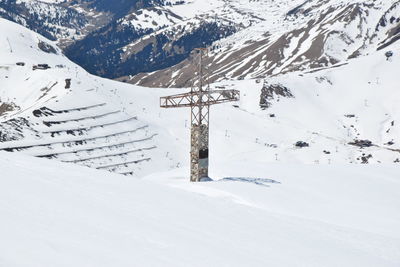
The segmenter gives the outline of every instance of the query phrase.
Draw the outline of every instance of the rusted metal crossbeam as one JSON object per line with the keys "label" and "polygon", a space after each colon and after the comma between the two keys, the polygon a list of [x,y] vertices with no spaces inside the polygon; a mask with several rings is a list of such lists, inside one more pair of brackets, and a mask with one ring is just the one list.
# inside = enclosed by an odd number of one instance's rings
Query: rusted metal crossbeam
{"label": "rusted metal crossbeam", "polygon": [[198,105],[211,105],[224,103],[234,101],[238,101],[240,98],[240,92],[237,90],[213,90],[209,91],[202,92],[198,91],[192,92],[163,97],[160,98],[160,107],[165,108],[192,107]]}

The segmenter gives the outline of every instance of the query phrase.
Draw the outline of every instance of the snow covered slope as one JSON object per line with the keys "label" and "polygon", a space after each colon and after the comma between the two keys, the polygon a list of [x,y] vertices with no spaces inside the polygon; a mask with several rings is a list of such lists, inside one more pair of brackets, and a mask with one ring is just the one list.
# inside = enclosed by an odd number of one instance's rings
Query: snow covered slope
{"label": "snow covered slope", "polygon": [[[139,115],[147,112],[146,105],[139,104],[154,94],[135,87],[102,79],[92,76],[63,56],[52,42],[14,23],[0,19],[0,30],[3,34],[0,41],[1,50],[0,77],[1,86],[0,93],[1,104],[0,149],[8,151],[20,151],[40,157],[55,158],[64,161],[125,174],[138,175],[149,172],[158,166],[166,169],[177,164],[175,160],[166,158],[167,151],[163,152],[166,147],[174,146],[168,142],[161,148],[157,143],[165,139],[166,129],[157,129],[158,125],[146,120]],[[120,90],[131,96],[126,98],[116,92]]]}
{"label": "snow covered slope", "polygon": [[[269,79],[264,86],[256,81],[247,81],[235,82],[235,88],[241,89],[243,98],[239,110],[254,115],[252,120],[244,125],[256,124],[260,127],[257,133],[249,134],[247,138],[256,138],[260,148],[253,151],[253,158],[266,157],[273,161],[274,154],[280,160],[299,160],[310,163],[355,162],[361,163],[400,162],[400,152],[400,110],[398,104],[400,100],[398,69],[400,69],[400,44],[396,44],[391,47],[395,55],[387,60],[384,51],[378,51],[368,56],[356,59],[345,65],[307,73],[293,73]],[[310,146],[300,149],[292,149],[289,144],[294,144],[298,140],[307,142]],[[285,88],[289,93],[281,92],[279,88]],[[221,84],[229,85],[229,81]],[[262,149],[263,143],[267,148]],[[269,151],[265,155],[263,150]]]}
{"label": "snow covered slope", "polygon": [[[215,169],[223,179],[207,183],[190,184],[181,171],[155,174],[144,181],[50,161],[30,158],[22,155],[0,152],[0,167],[2,174],[0,178],[0,266],[22,266],[231,266],[371,266],[394,267],[400,265],[399,196],[400,185],[397,166],[338,166],[334,168],[330,166],[267,165],[248,162],[218,165]],[[233,178],[242,175],[250,175],[259,180],[247,178]],[[162,185],[157,181],[163,181],[169,185]]]}

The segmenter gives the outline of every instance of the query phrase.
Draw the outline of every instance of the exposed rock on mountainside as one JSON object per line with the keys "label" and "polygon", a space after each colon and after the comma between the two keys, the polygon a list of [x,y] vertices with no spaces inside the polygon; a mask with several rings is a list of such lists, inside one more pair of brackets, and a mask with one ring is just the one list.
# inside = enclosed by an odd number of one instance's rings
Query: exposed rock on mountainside
{"label": "exposed rock on mountainside", "polygon": [[284,86],[280,84],[271,84],[265,83],[262,89],[261,90],[260,103],[260,107],[264,109],[266,109],[272,105],[271,100],[275,99],[275,100],[279,102],[279,97],[293,97],[293,96],[289,89]]}
{"label": "exposed rock on mountainside", "polygon": [[[399,24],[400,6],[400,1],[320,1],[313,0],[305,2],[283,14],[268,16],[265,20],[214,44],[208,57],[204,61],[208,69],[210,83],[228,78],[240,79],[244,78],[261,78],[269,76],[274,76],[290,72],[325,68],[335,66],[343,63],[350,59],[367,54],[377,49],[382,49],[397,41],[400,37]],[[130,82],[147,86],[160,86],[181,87],[190,86],[194,80],[192,61],[188,59],[173,67],[148,74],[144,73],[130,78]],[[279,20],[280,26],[275,26],[275,20]]]}
{"label": "exposed rock on mountainside", "polygon": [[395,2],[388,11],[383,15],[378,24],[376,30],[377,31],[381,30],[382,31],[386,31],[386,38],[382,41],[380,43],[379,50],[383,49],[400,39],[400,1]]}
{"label": "exposed rock on mountainside", "polygon": [[15,104],[11,103],[12,104],[1,102],[0,100],[0,116],[1,116],[6,113],[10,111],[12,111],[17,108]]}
{"label": "exposed rock on mountainside", "polygon": [[5,142],[19,140],[23,139],[25,134],[29,132],[34,136],[35,136],[35,131],[32,130],[31,125],[27,119],[23,118],[14,118],[0,124],[0,142]]}

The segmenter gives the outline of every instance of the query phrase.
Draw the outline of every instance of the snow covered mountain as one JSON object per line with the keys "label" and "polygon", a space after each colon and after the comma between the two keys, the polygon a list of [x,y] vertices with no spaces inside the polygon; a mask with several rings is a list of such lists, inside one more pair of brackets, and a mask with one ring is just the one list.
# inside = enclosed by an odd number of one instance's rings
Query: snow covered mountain
{"label": "snow covered mountain", "polygon": [[86,25],[94,21],[77,10],[60,4],[59,1],[42,1],[20,0],[4,0],[0,2],[0,17],[16,22],[35,31],[52,40],[58,40],[61,45],[66,41],[70,42],[74,39],[78,39],[84,36]]}
{"label": "snow covered mountain", "polygon": [[214,4],[213,1],[174,1],[158,0],[118,1],[118,5],[111,1],[100,0],[96,1],[81,0],[77,1],[69,0],[57,1],[5,0],[0,2],[0,16],[21,24],[35,31],[52,40],[56,40],[59,46],[63,48],[68,57],[92,73],[110,78],[136,74],[141,72],[152,71],[172,66],[187,58],[193,48],[209,45],[213,42],[231,34],[236,30],[237,26],[232,20],[221,19],[217,21],[208,13],[216,6],[222,6],[219,2]]}
{"label": "snow covered mountain", "polygon": [[[179,89],[146,89],[93,76],[68,60],[52,42],[22,27],[2,19],[0,25],[2,34],[1,47],[0,81],[2,85],[0,94],[2,118],[0,150],[17,151],[40,157],[53,158],[63,161],[140,177],[158,170],[166,170],[188,166],[189,128],[189,112],[181,110],[161,110],[158,105],[160,96],[183,91]],[[400,162],[399,124],[400,118],[397,69],[399,69],[398,42],[391,45],[395,54],[387,59],[385,50],[380,50],[336,68],[301,74],[291,73],[271,79],[264,83],[258,80],[228,81],[213,84],[212,87],[239,89],[243,97],[239,103],[212,107],[211,140],[211,157],[236,160],[251,157],[263,162],[294,162],[330,164],[337,163],[389,163]],[[359,78],[350,80],[355,75]]]}
{"label": "snow covered mountain", "polygon": [[170,67],[175,65],[188,57],[193,49],[199,47],[210,46],[213,42],[230,35],[241,26],[231,19],[226,18],[216,19],[217,15],[212,8],[221,6],[220,1],[143,1],[150,3],[146,6],[131,10],[105,26],[95,31],[67,48],[65,53],[69,58],[83,67],[90,72],[108,78],[118,78],[122,76],[134,75],[143,72],[150,72]]}
{"label": "snow covered mountain", "polygon": [[121,81],[152,87],[189,87],[193,82],[193,74],[194,68],[191,53],[195,47],[210,47],[210,53],[205,61],[210,72],[210,82],[226,79],[261,78],[297,71],[301,71],[336,66],[349,60],[389,46],[400,38],[400,1],[396,0],[385,1],[301,0],[250,1],[246,0],[203,0],[169,1],[163,0],[119,1],[117,5],[110,1],[67,0],[57,1],[8,0],[0,2],[0,16],[10,19],[30,28],[57,42],[64,50],[68,57],[91,73],[109,78],[117,78]]}
{"label": "snow covered mountain", "polygon": [[[374,51],[383,49],[389,46],[400,38],[400,1],[349,1],[333,0],[287,1],[229,1],[231,5],[239,10],[251,10],[256,17],[261,18],[259,22],[252,24],[246,28],[228,37],[213,43],[208,58],[204,61],[209,71],[209,81],[213,82],[227,79],[266,78],[290,72],[317,69],[338,66],[354,58],[372,53]],[[191,85],[194,80],[193,71],[197,68],[190,58],[173,67],[150,73],[145,73],[123,79],[132,83],[156,87],[163,86],[178,87]]]}

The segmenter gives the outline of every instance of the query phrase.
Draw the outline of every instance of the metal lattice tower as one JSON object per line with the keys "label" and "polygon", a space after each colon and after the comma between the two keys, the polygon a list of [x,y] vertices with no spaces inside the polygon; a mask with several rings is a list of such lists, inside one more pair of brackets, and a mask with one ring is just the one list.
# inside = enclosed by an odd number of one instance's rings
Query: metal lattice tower
{"label": "metal lattice tower", "polygon": [[240,92],[237,90],[210,90],[209,86],[204,78],[203,71],[203,58],[204,54],[207,50],[204,48],[199,48],[195,51],[199,54],[198,77],[198,83],[192,87],[191,91],[187,93],[163,97],[160,98],[160,107],[165,108],[191,107],[191,146],[190,155],[191,169],[190,182],[198,182],[203,178],[208,177],[209,153],[209,126],[210,106],[216,104],[234,101],[238,101],[240,97]]}

